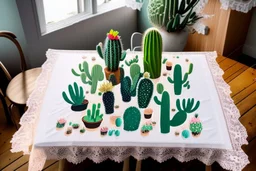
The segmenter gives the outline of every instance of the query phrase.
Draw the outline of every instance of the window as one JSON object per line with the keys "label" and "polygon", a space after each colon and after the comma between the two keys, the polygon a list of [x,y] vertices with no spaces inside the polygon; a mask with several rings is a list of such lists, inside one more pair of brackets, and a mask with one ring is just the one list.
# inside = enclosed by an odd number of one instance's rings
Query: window
{"label": "window", "polygon": [[38,16],[41,34],[43,35],[68,26],[101,13],[112,10],[119,7],[124,6],[124,0],[36,0],[36,5]]}

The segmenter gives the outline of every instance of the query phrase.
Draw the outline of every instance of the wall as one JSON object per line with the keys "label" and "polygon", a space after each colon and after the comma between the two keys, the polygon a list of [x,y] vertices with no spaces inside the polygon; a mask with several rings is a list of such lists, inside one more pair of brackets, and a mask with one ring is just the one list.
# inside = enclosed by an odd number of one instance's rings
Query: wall
{"label": "wall", "polygon": [[144,0],[143,6],[141,10],[141,11],[138,12],[138,31],[142,33],[147,29],[151,27],[152,27],[152,26],[148,19],[147,8],[149,1],[150,0]]}
{"label": "wall", "polygon": [[250,56],[256,58],[256,9],[253,10],[253,15],[251,21],[249,29],[246,40],[243,50],[243,54],[244,52],[245,54]]}
{"label": "wall", "polygon": [[[17,37],[17,39],[21,45],[24,51],[26,52],[26,41],[22,26],[17,7],[16,2],[15,0],[0,0],[0,30],[7,30],[13,32]],[[1,37],[0,40],[0,60],[6,67],[12,76],[13,76],[20,72],[20,63],[18,50],[16,50],[16,46],[9,40]]]}
{"label": "wall", "polygon": [[133,32],[137,31],[137,11],[133,10],[130,8],[125,7],[112,11],[106,13],[86,20],[73,25],[51,33],[41,37],[39,32],[36,12],[33,7],[32,0],[16,0],[23,26],[26,37],[27,38],[29,63],[33,67],[41,66],[46,59],[45,54],[48,48],[57,49],[84,50],[95,50],[96,44],[101,41],[104,41],[107,32],[112,28],[118,30],[120,33],[124,47],[124,49],[130,48],[130,37]]}

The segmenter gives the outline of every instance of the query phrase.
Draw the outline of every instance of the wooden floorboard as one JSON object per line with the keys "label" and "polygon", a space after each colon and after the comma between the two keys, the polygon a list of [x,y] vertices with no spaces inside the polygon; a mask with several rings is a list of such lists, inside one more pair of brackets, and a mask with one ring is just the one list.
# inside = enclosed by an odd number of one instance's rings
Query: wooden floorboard
{"label": "wooden floorboard", "polygon": [[[244,64],[238,62],[231,59],[220,56],[216,60],[219,64],[221,68],[225,71],[223,77],[224,79],[231,87],[232,94],[231,95],[241,114],[240,121],[245,127],[248,133],[248,137],[249,145],[242,147],[248,155],[251,163],[243,170],[246,171],[256,171],[256,105],[256,70],[249,67]],[[16,130],[14,126],[10,126],[6,125],[6,123],[3,112],[2,106],[0,106],[0,170],[7,171],[11,170],[24,171],[28,171],[28,164],[29,156],[23,156],[22,153],[10,153],[11,146],[10,141],[13,135]],[[104,168],[104,163],[99,167],[95,164],[91,162],[83,163],[79,165],[73,165],[74,170],[84,170],[87,166],[93,170],[96,168]],[[44,171],[54,171],[58,170],[59,162],[55,160],[47,160],[44,167]],[[178,165],[181,166],[178,161],[173,162],[166,162],[162,164],[151,165],[157,168],[161,167],[162,170],[168,170]],[[214,164],[213,169],[217,171],[222,170],[218,164]],[[194,169],[198,167],[199,170],[201,170],[199,166],[194,167],[190,167],[184,164],[185,168],[189,169],[193,168]],[[150,162],[146,162],[146,165],[150,164],[151,160]],[[145,163],[141,166],[143,166],[145,171]]]}

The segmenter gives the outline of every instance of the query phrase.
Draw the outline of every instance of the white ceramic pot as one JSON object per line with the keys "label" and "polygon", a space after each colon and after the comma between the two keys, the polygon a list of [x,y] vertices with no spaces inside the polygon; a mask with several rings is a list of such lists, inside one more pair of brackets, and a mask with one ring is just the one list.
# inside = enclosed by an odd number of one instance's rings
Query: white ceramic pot
{"label": "white ceramic pot", "polygon": [[185,29],[181,31],[177,32],[173,32],[169,33],[167,31],[160,29],[162,30],[159,30],[162,36],[163,44],[163,51],[170,52],[179,52],[183,51],[187,43],[189,33],[188,29]]}

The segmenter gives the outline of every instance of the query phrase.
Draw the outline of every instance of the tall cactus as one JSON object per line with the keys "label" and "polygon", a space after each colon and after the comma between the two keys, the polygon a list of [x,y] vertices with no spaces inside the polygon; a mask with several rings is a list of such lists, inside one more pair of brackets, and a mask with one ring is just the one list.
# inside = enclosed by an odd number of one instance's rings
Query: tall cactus
{"label": "tall cactus", "polygon": [[92,67],[91,74],[89,71],[89,67],[87,62],[85,61],[84,60],[83,65],[79,64],[79,69],[81,73],[79,74],[73,69],[72,68],[72,73],[76,76],[80,76],[81,80],[84,84],[87,84],[91,85],[91,94],[94,94],[96,91],[98,83],[98,81],[102,81],[104,79],[104,75],[101,66],[97,64]]}
{"label": "tall cactus", "polygon": [[105,60],[105,65],[107,66],[108,70],[113,72],[118,70],[120,61],[122,61],[124,60],[126,56],[126,52],[123,52],[122,54],[122,43],[120,38],[121,37],[117,35],[120,33],[118,31],[110,30],[110,31],[107,35],[105,42],[104,48],[104,52],[102,48],[102,43],[99,43],[96,47],[96,49],[100,57]]}
{"label": "tall cactus", "polygon": [[172,126],[174,127],[182,125],[187,119],[187,114],[189,114],[197,110],[200,105],[200,103],[201,102],[197,101],[195,107],[194,104],[194,99],[189,99],[188,98],[187,103],[185,99],[182,100],[182,107],[181,107],[179,98],[176,101],[176,106],[178,110],[178,112],[174,115],[172,119],[170,121],[170,97],[169,93],[161,88],[162,89],[158,89],[158,93],[162,95],[161,102],[156,95],[154,98],[155,103],[161,106],[160,111],[160,125],[161,133],[165,134],[170,132],[170,126]]}
{"label": "tall cactus", "polygon": [[139,82],[138,89],[138,104],[140,108],[146,108],[149,104],[153,94],[154,85],[152,81],[149,79],[149,75],[146,71],[146,73],[144,73],[144,79],[143,79]]}
{"label": "tall cactus", "polygon": [[[148,13],[149,19],[152,24],[161,28],[165,28],[167,32],[173,32],[177,31],[182,30],[187,26],[194,24],[195,22],[201,18],[201,17],[197,16],[196,12],[192,12],[194,8],[200,0],[149,0],[148,9]],[[181,1],[180,3],[178,2]]]}
{"label": "tall cactus", "polygon": [[156,29],[152,28],[147,30],[144,36],[143,41],[144,63],[144,72],[149,72],[150,74],[150,78],[154,79],[160,77],[161,73],[162,59],[162,39],[161,35]]}
{"label": "tall cactus", "polygon": [[191,74],[192,70],[190,65],[190,67],[189,72],[185,73],[183,77],[182,73],[182,69],[180,65],[178,64],[175,65],[173,76],[173,79],[172,79],[169,77],[167,78],[170,83],[174,84],[174,89],[175,95],[180,95],[182,91],[182,87],[183,83],[185,88],[186,87],[189,86],[189,88],[190,88],[189,81],[187,81],[188,79],[188,75]]}

